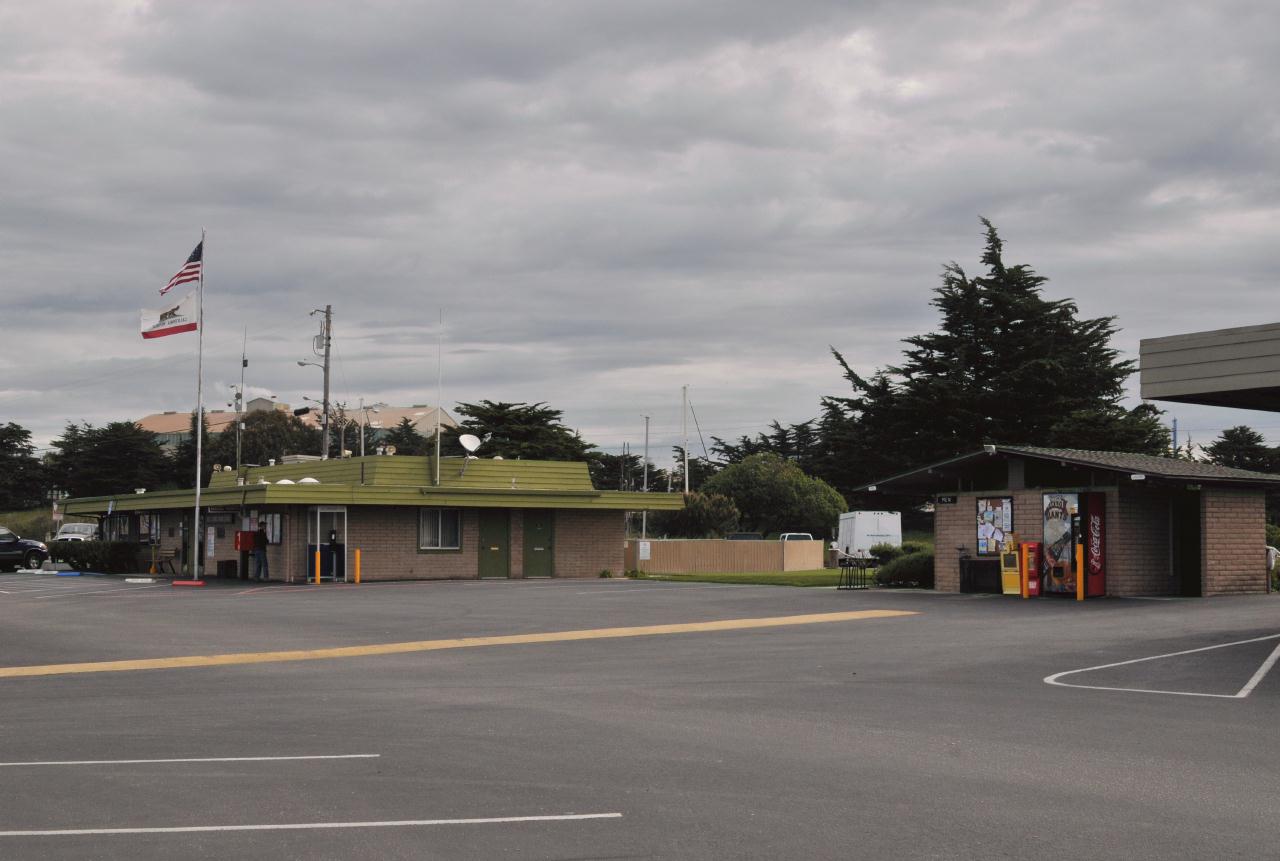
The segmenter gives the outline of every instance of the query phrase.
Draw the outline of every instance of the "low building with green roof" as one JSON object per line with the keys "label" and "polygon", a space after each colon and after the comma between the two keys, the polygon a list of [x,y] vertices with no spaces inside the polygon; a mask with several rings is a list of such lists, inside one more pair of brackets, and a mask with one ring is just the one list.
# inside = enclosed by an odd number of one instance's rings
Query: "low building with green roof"
{"label": "low building with green roof", "polygon": [[[211,576],[246,576],[247,551],[238,550],[236,532],[253,532],[264,522],[269,539],[267,558],[271,579],[294,583],[315,580],[318,555],[321,580],[353,581],[358,554],[361,580],[553,577],[596,577],[603,571],[622,573],[626,512],[674,510],[684,506],[681,494],[595,490],[586,463],[442,457],[437,484],[433,458],[385,455],[335,460],[318,460],[214,472],[207,488],[201,489],[201,570]],[[159,559],[181,572],[189,554],[189,532],[195,505],[195,490],[141,490],[132,493],[66,500],[66,514],[100,516],[104,538],[150,543]]]}

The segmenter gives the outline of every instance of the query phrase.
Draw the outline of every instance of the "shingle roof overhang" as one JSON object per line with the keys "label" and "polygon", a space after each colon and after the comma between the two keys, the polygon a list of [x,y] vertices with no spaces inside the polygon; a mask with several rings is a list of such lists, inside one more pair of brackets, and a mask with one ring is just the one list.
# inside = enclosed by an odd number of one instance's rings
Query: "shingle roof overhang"
{"label": "shingle roof overhang", "polygon": [[1280,489],[1280,475],[1247,471],[1198,462],[1138,454],[1006,445],[987,445],[981,449],[892,476],[855,488],[855,492],[874,492],[931,493],[951,490],[956,476],[970,472],[991,458],[1022,458],[1171,482],[1256,487]]}

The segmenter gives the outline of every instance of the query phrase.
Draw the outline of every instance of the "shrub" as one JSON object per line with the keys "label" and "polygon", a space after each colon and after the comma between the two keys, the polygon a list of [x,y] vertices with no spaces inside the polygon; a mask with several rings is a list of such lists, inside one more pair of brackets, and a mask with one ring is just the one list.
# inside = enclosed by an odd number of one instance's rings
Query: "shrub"
{"label": "shrub", "polygon": [[927,552],[931,552],[931,547],[925,543],[916,541],[904,541],[901,546],[901,555],[909,555]]}
{"label": "shrub", "polygon": [[1280,548],[1280,526],[1273,524],[1266,524],[1266,542],[1268,545]]}
{"label": "shrub", "polygon": [[609,569],[603,569],[599,572],[598,577],[602,579],[606,579],[613,578],[613,572]]}
{"label": "shrub", "polygon": [[875,561],[877,567],[882,566],[893,560],[905,554],[902,548],[886,543],[882,543],[871,546],[868,552]]}
{"label": "shrub", "polygon": [[889,562],[876,570],[875,576],[877,584],[883,586],[915,586],[921,588],[934,588],[934,557],[932,553],[921,552],[902,556]]}
{"label": "shrub", "polygon": [[119,542],[95,541],[77,542],[63,541],[50,543],[50,558],[54,561],[67,563],[77,570],[95,571],[105,573],[135,573],[141,570],[141,554],[145,546],[130,542]]}

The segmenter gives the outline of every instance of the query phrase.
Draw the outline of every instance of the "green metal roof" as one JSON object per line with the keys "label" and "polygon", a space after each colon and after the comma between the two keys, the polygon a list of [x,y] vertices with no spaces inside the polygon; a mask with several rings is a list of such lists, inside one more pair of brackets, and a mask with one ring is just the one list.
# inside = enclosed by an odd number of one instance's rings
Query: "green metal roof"
{"label": "green metal roof", "polygon": [[[344,505],[548,508],[616,510],[675,510],[684,507],[681,494],[604,491],[594,490],[585,462],[468,460],[463,474],[463,458],[442,458],[439,487],[432,484],[432,459],[427,457],[381,456],[250,468],[245,471],[245,485],[237,485],[235,472],[216,472],[201,496],[201,507],[288,505]],[[68,514],[102,513],[112,504],[113,511],[147,511],[190,508],[194,505],[194,490],[186,489],[65,500],[64,509]],[[318,483],[277,484],[282,478],[296,483],[303,478],[315,478]]]}

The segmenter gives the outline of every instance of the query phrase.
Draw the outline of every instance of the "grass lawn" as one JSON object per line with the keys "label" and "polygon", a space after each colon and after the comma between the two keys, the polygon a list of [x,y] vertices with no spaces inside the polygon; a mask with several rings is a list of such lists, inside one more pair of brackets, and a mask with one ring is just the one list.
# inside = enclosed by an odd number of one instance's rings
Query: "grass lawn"
{"label": "grass lawn", "polygon": [[839,574],[838,569],[819,569],[817,570],[784,572],[780,571],[745,573],[654,574],[641,574],[638,579],[663,580],[668,581],[760,585],[778,585],[807,587],[820,586],[833,587],[837,585]]}

